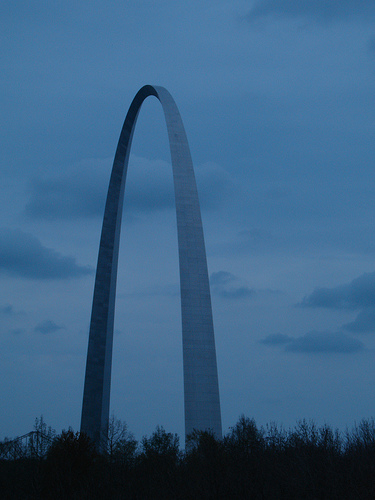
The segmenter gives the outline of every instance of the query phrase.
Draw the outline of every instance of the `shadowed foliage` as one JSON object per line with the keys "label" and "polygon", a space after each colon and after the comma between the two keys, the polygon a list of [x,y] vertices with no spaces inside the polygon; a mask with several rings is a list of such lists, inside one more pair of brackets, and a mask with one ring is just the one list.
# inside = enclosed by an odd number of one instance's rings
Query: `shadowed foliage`
{"label": "shadowed foliage", "polygon": [[[316,500],[375,499],[375,423],[373,419],[363,420],[352,429],[342,433],[326,425],[319,427],[310,421],[302,420],[292,429],[285,429],[274,423],[258,428],[254,419],[242,416],[221,441],[210,431],[193,431],[188,437],[185,451],[180,450],[178,436],[159,427],[149,436],[144,436],[138,444],[124,423],[111,417],[108,443],[100,455],[87,436],[68,429],[44,447],[44,455],[31,454],[30,448],[18,445],[18,454],[0,460],[0,490],[2,499],[161,499],[186,500],[197,499]],[[7,448],[14,440],[6,440],[0,444],[0,449]],[[36,428],[48,429],[43,420],[37,421]]]}

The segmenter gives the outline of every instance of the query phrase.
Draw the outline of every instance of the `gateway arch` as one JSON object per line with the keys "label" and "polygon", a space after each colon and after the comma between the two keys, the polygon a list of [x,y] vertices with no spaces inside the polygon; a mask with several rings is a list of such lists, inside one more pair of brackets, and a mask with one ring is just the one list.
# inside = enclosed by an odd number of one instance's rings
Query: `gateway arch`
{"label": "gateway arch", "polygon": [[176,205],[181,295],[184,390],[185,425],[186,436],[195,430],[212,430],[218,438],[222,435],[217,367],[211,301],[204,239],[199,202],[191,156],[185,131],[177,106],[168,91],[164,87],[146,85],[140,89],[132,101],[121,132],[114,160],[108,191],[103,222],[95,281],[85,376],[81,426],[81,432],[85,433],[100,447],[101,438],[107,435],[109,415],[113,333],[118,257],[123,203],[127,169],[132,138],[138,114],[144,99],[154,95],[161,103],[165,116],[171,154]]}

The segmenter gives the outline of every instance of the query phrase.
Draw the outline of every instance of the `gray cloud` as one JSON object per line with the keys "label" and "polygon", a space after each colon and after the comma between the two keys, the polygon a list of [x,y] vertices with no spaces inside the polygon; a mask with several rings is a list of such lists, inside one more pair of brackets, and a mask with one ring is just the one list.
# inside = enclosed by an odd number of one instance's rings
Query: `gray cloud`
{"label": "gray cloud", "polygon": [[88,275],[94,273],[90,267],[78,265],[73,257],[66,257],[61,255],[53,249],[44,247],[36,237],[18,230],[2,229],[0,232],[0,270],[14,276],[22,277],[32,279],[64,279]]}
{"label": "gray cloud", "polygon": [[210,282],[212,293],[216,294],[224,298],[229,298],[238,299],[243,298],[252,297],[256,295],[256,291],[250,288],[245,285],[241,284],[240,279],[228,272],[224,271],[219,271],[211,274],[210,278]]}
{"label": "gray cloud", "polygon": [[31,218],[48,220],[65,219],[72,219],[84,217],[94,217],[103,215],[106,191],[109,180],[110,164],[109,160],[85,160],[75,165],[54,177],[35,179],[31,182],[29,192],[29,199],[25,207],[25,214]]}
{"label": "gray cloud", "polygon": [[350,353],[357,352],[363,349],[363,344],[358,340],[348,336],[340,332],[335,333],[325,332],[310,332],[300,337],[296,338],[285,346],[286,350],[291,352],[318,353]]}
{"label": "gray cloud", "polygon": [[317,288],[309,295],[304,298],[300,305],[307,307],[321,307],[335,309],[358,309],[371,306],[375,306],[375,273],[365,273],[358,278],[345,285],[338,286],[333,288]]}
{"label": "gray cloud", "polygon": [[375,307],[366,308],[358,314],[354,321],[349,323],[345,324],[342,328],[350,332],[357,333],[375,333]]}
{"label": "gray cloud", "polygon": [[232,282],[236,280],[236,277],[232,274],[228,272],[224,271],[220,271],[216,272],[213,272],[210,277],[210,280],[211,286],[222,286]]}
{"label": "gray cloud", "polygon": [[48,334],[53,333],[59,330],[63,329],[63,327],[58,325],[54,322],[51,320],[46,320],[42,322],[35,326],[34,331],[40,333],[44,334]]}
{"label": "gray cloud", "polygon": [[71,179],[40,179],[32,181],[30,189],[30,198],[25,208],[25,213],[30,217],[38,219],[52,220],[59,219],[68,219],[80,217],[93,217],[100,216],[103,211],[105,195],[104,197],[104,190],[93,182],[93,179],[89,179],[85,182],[80,181],[76,183]]}
{"label": "gray cloud", "polygon": [[[96,160],[92,159],[80,162],[54,177],[37,179],[31,181],[29,189],[29,199],[25,207],[25,214],[30,218],[47,220],[74,219],[92,217],[101,217],[104,211],[104,207],[111,169],[111,160]],[[175,205],[173,189],[172,173],[170,164],[161,160],[150,160],[131,155],[129,167],[129,174],[124,202],[125,209],[134,212],[148,212],[167,209],[173,209]],[[204,209],[214,209],[222,205],[234,192],[234,187],[231,179],[224,169],[213,163],[207,163],[196,169],[201,204]]]}
{"label": "gray cloud", "polygon": [[7,304],[3,306],[0,306],[0,314],[3,315],[7,316],[11,316],[15,314],[13,306],[9,304]]}
{"label": "gray cloud", "polygon": [[369,40],[368,44],[368,48],[371,53],[375,53],[375,37],[373,37]]}
{"label": "gray cloud", "polygon": [[293,342],[294,339],[286,334],[277,333],[275,334],[271,334],[266,337],[260,341],[262,344],[269,345],[283,345],[288,343]]}
{"label": "gray cloud", "polygon": [[357,17],[366,18],[375,14],[375,3],[371,0],[277,0],[257,0],[250,12],[248,16],[249,20],[270,15],[287,16],[301,17],[321,21],[331,21],[337,19],[350,19]]}
{"label": "gray cloud", "polygon": [[7,318],[8,319],[23,316],[25,315],[25,312],[21,310],[15,309],[13,305],[9,304],[5,304],[2,306],[0,306],[0,314],[3,318],[3,319]]}
{"label": "gray cloud", "polygon": [[25,330],[21,328],[15,328],[10,331],[11,334],[16,336],[21,335],[25,333]]}
{"label": "gray cloud", "polygon": [[222,206],[235,196],[238,196],[238,190],[228,172],[218,165],[212,162],[208,162],[195,168],[199,195],[202,208],[207,209],[216,209]]}
{"label": "gray cloud", "polygon": [[[126,191],[124,203],[126,209],[133,211],[148,212],[166,209],[174,209],[175,205],[172,176],[172,168],[170,164],[161,160],[150,160],[133,156],[129,166],[132,170],[132,188]],[[235,193],[235,186],[229,174],[221,167],[214,163],[210,162],[201,165],[195,166],[195,172],[200,202],[202,209],[213,210],[220,208]]]}
{"label": "gray cloud", "polygon": [[178,284],[167,284],[169,285],[158,286],[160,285],[149,286],[145,289],[138,289],[131,292],[121,293],[116,296],[120,297],[153,297],[158,296],[171,297],[180,296],[180,288]]}
{"label": "gray cloud", "polygon": [[363,350],[363,343],[358,340],[339,332],[334,333],[330,332],[323,332],[313,331],[299,337],[294,338],[280,333],[271,335],[269,335],[260,342],[267,345],[275,345],[284,346],[285,351],[289,352],[312,353],[354,353]]}

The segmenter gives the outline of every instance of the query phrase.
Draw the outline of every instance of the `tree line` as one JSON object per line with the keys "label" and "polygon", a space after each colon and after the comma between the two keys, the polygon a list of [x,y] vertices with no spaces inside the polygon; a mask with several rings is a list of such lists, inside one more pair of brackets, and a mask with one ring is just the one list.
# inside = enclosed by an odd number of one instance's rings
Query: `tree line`
{"label": "tree line", "polygon": [[350,430],[341,433],[327,425],[319,427],[312,422],[300,421],[290,430],[273,423],[259,428],[253,419],[242,416],[222,439],[218,439],[210,432],[195,431],[188,437],[185,450],[181,450],[178,436],[159,427],[149,436],[144,436],[138,443],[123,422],[112,417],[109,424],[108,438],[103,441],[102,452],[98,452],[87,436],[69,429],[58,435],[40,419],[36,419],[32,441],[18,442],[17,455],[4,454],[16,440],[5,440],[0,443],[0,496],[4,499],[171,499],[252,499],[256,500],[347,499],[375,499],[375,423],[373,419],[363,420]]}

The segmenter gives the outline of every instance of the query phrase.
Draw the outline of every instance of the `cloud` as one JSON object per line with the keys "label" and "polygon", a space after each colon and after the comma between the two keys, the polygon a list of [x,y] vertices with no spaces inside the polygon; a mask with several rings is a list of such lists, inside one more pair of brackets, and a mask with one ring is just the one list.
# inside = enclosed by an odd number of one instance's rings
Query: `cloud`
{"label": "cloud", "polygon": [[158,296],[169,297],[173,297],[180,296],[180,289],[179,284],[170,284],[166,285],[159,286],[161,285],[147,286],[146,288],[140,289],[139,288],[130,292],[123,292],[117,295],[119,297],[141,297],[139,298],[148,297],[154,297]]}
{"label": "cloud", "polygon": [[363,350],[364,347],[362,342],[343,333],[339,332],[334,333],[330,332],[323,332],[313,331],[299,337],[291,337],[280,333],[271,335],[269,335],[260,342],[267,345],[275,345],[284,346],[284,350],[288,352],[313,353],[354,353]]}
{"label": "cloud", "polygon": [[260,17],[265,17],[270,15],[299,17],[311,19],[318,21],[332,21],[336,19],[345,19],[350,20],[357,17],[361,17],[365,19],[375,14],[375,4],[373,0],[277,0],[257,0],[253,7],[249,12],[248,19],[253,20]]}
{"label": "cloud", "polygon": [[342,328],[350,332],[355,333],[375,333],[375,307],[370,307],[365,309],[359,313],[354,321],[349,323],[345,324]]}
{"label": "cloud", "polygon": [[110,172],[110,160],[86,160],[76,164],[54,177],[37,179],[32,180],[29,189],[29,200],[25,207],[25,214],[30,218],[47,220],[66,219],[71,219],[103,216],[105,199]]}
{"label": "cloud", "polygon": [[25,333],[25,330],[21,328],[15,328],[10,331],[11,334],[17,336],[21,335]]}
{"label": "cloud", "polygon": [[216,294],[224,298],[229,298],[238,299],[243,298],[252,297],[256,295],[256,291],[246,286],[241,284],[240,279],[228,272],[224,271],[219,271],[211,274],[210,278],[210,282],[212,293]]}
{"label": "cloud", "polygon": [[73,257],[69,257],[63,256],[54,250],[43,246],[37,238],[20,230],[2,229],[0,232],[0,270],[10,275],[24,278],[41,280],[48,279],[65,279],[93,274],[92,267],[78,265]]}
{"label": "cloud", "polygon": [[275,333],[277,334],[271,334],[266,337],[260,341],[262,343],[266,345],[281,345],[289,343],[293,341],[293,338],[287,335],[279,333]]}
{"label": "cloud", "polygon": [[299,305],[306,307],[321,307],[333,309],[359,309],[367,307],[375,306],[375,273],[365,273],[358,278],[345,285],[341,285],[333,288],[317,288],[309,295],[305,297]]}
{"label": "cloud", "polygon": [[10,316],[15,315],[13,306],[9,304],[7,304],[3,306],[0,306],[0,314],[6,316]]}
{"label": "cloud", "polygon": [[363,349],[363,344],[358,340],[348,336],[340,332],[335,333],[325,332],[309,332],[302,336],[294,339],[294,340],[286,345],[285,350],[292,352],[317,353],[350,353],[357,352]]}
{"label": "cloud", "polygon": [[375,53],[375,37],[373,37],[369,40],[368,45],[368,49],[371,53]]}
{"label": "cloud", "polygon": [[[81,161],[53,177],[48,177],[32,180],[29,187],[29,198],[25,208],[25,214],[32,219],[52,220],[90,218],[103,216],[112,163],[111,159],[93,159]],[[131,155],[129,163],[129,172],[126,184],[124,203],[125,209],[134,212],[149,212],[167,209],[174,209],[175,205],[171,165],[167,162],[160,160],[151,160]],[[214,209],[222,205],[234,192],[234,185],[229,175],[224,169],[213,163],[206,163],[196,169],[201,204],[203,208]]]}
{"label": "cloud", "polygon": [[225,169],[213,162],[208,162],[196,167],[195,170],[200,201],[202,208],[211,210],[219,208],[225,205],[225,202],[233,198],[233,196],[238,196],[238,191],[232,178]]}
{"label": "cloud", "polygon": [[228,272],[224,271],[219,271],[217,272],[213,272],[210,277],[210,280],[211,286],[221,286],[226,285],[231,282],[236,280],[236,277],[232,274]]}
{"label": "cloud", "polygon": [[39,333],[46,334],[53,333],[57,331],[62,329],[63,327],[58,325],[54,322],[51,320],[45,320],[37,325],[34,329],[34,331]]}
{"label": "cloud", "polygon": [[[131,159],[129,167],[131,170],[131,174],[132,189],[126,189],[124,203],[125,209],[141,212],[150,212],[158,210],[170,209],[175,210],[175,204],[172,172],[172,168],[170,163],[160,160],[151,160],[131,155]],[[195,172],[201,208],[209,210],[214,210],[221,207],[232,196],[235,191],[235,187],[231,177],[223,168],[211,161],[195,167]]]}
{"label": "cloud", "polygon": [[129,177],[125,191],[124,205],[126,210],[133,212],[152,212],[157,210],[174,209],[175,204],[174,197],[171,164],[162,160],[151,160],[144,158],[131,155],[129,166]]}

